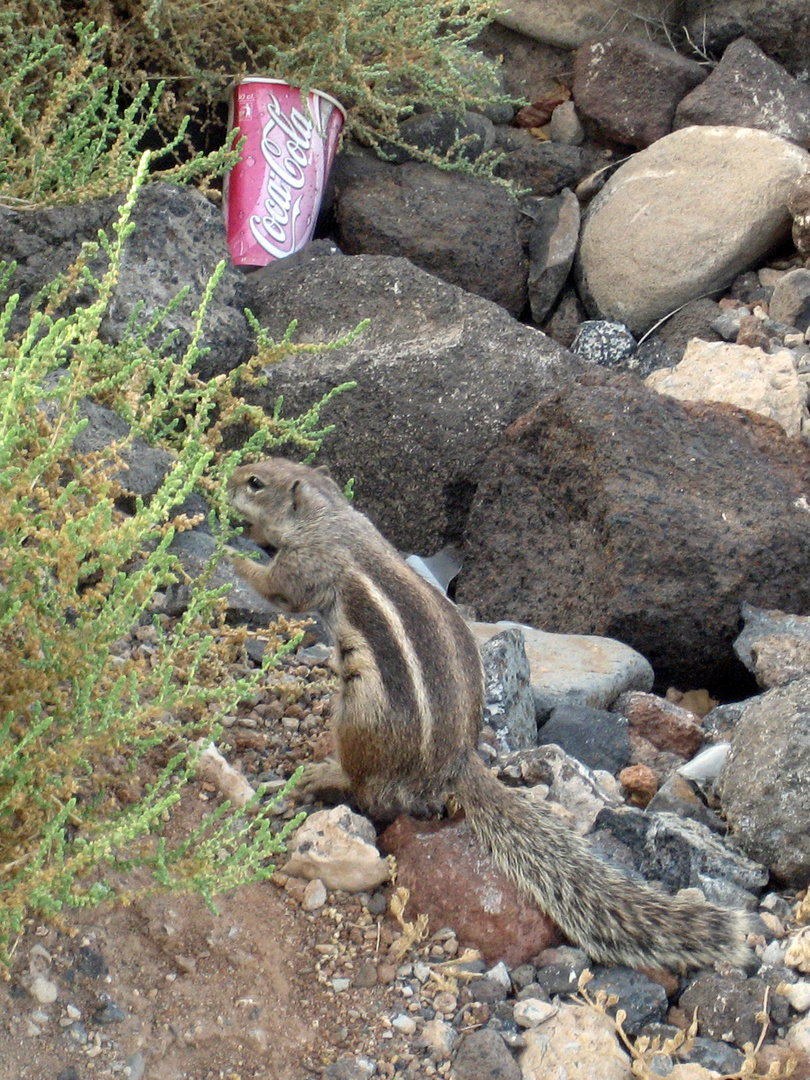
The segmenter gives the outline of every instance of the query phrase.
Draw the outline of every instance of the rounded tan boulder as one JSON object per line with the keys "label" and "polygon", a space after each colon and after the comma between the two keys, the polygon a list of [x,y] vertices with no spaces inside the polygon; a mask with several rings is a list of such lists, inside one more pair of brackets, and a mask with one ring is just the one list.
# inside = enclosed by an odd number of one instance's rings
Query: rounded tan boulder
{"label": "rounded tan boulder", "polygon": [[662,318],[690,300],[726,287],[739,273],[752,266],[790,234],[791,220],[787,204],[799,178],[810,172],[810,153],[781,137],[750,128],[694,126],[675,131],[634,156],[614,174],[591,205],[582,232],[577,270],[581,291],[592,314],[625,323],[636,336],[643,334]]}

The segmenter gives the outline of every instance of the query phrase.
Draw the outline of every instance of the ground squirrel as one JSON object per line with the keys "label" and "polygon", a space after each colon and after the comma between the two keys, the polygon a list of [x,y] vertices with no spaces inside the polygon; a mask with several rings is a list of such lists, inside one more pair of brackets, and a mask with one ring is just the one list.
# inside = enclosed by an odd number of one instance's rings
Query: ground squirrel
{"label": "ground squirrel", "polygon": [[470,827],[503,872],[596,961],[633,966],[661,966],[677,970],[710,965],[715,959],[744,965],[750,953],[744,944],[747,916],[635,882],[594,855],[588,845],[544,805],[521,790],[503,786],[479,758],[476,747],[485,698],[481,655],[468,627],[450,600],[413,571],[363,514],[350,507],[338,486],[323,472],[276,457],[237,469],[230,483],[231,503],[251,526],[249,536],[272,556],[268,564],[239,558],[235,568],[269,601],[292,613],[319,612],[334,636],[340,688],[333,710],[339,764],[327,762],[311,766],[303,779],[308,790],[338,789],[351,793],[359,807],[379,822],[391,821],[401,812],[425,817],[441,812],[451,794],[462,807]]}

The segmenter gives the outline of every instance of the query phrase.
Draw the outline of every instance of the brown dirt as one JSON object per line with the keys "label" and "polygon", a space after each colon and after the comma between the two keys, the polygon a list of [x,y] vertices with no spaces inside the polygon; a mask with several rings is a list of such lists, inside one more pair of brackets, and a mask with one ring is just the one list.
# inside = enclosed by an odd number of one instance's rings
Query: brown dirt
{"label": "brown dirt", "polygon": [[[379,1075],[393,1075],[393,1067],[382,1062],[407,1047],[390,1029],[391,989],[382,985],[336,992],[330,979],[352,976],[363,962],[380,963],[393,937],[389,918],[367,912],[355,896],[329,893],[325,907],[311,913],[302,908],[300,891],[268,881],[246,886],[215,899],[220,914],[213,913],[199,896],[157,891],[142,896],[126,907],[110,902],[91,909],[65,911],[55,922],[30,922],[16,944],[10,981],[0,981],[0,1080],[95,1080],[102,1077],[153,1080],[310,1080],[321,1075],[326,1065],[342,1057],[363,1053],[378,1063]],[[323,736],[328,709],[322,688],[310,696],[301,732],[294,729],[302,710],[294,695],[281,706],[238,718],[221,743],[230,761],[254,779],[260,770],[276,767],[287,776]],[[174,837],[188,834],[217,799],[210,784],[189,784],[169,827]],[[41,1005],[28,990],[37,973],[59,988],[55,1002]],[[280,723],[282,713],[292,717],[292,726]],[[120,1012],[100,1012],[111,1002]],[[129,889],[144,882],[118,881]],[[299,667],[296,674],[314,677]]]}
{"label": "brown dirt", "polygon": [[[125,1065],[139,1067],[138,1054],[144,1059],[144,1080],[299,1080],[319,1075],[325,1064],[347,1054],[369,1052],[375,1060],[378,1026],[373,1023],[385,1005],[386,987],[336,992],[317,978],[318,942],[332,939],[334,923],[327,912],[308,914],[283,891],[269,882],[246,886],[217,899],[218,916],[198,897],[161,892],[124,907],[111,904],[70,914],[60,928],[44,924],[30,926],[17,945],[11,982],[0,985],[0,1080],[55,1080],[72,1065],[79,1079],[127,1075]],[[21,985],[39,968],[59,989],[55,1003],[41,1006]],[[124,1012],[121,1020],[104,1024],[98,1014],[108,1000]],[[352,899],[344,896],[337,899],[350,919]],[[99,955],[108,970],[97,973]],[[365,958],[375,960],[373,947]]]}

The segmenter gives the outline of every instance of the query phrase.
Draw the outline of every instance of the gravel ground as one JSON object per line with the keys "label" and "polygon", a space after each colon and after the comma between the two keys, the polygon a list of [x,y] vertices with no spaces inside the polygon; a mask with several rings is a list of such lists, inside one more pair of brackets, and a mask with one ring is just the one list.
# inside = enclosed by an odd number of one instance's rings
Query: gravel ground
{"label": "gravel ground", "polygon": [[[198,897],[160,891],[144,892],[138,879],[113,881],[119,893],[132,893],[132,902],[69,912],[49,923],[30,921],[15,945],[11,980],[0,984],[0,1080],[285,1080],[364,1080],[372,1075],[412,1080],[449,1075],[451,1050],[464,1033],[493,1023],[516,1048],[521,1042],[514,1020],[514,987],[535,977],[516,968],[508,992],[491,979],[475,980],[485,967],[479,960],[460,967],[459,945],[451,928],[434,927],[428,939],[410,943],[388,911],[392,885],[370,894],[333,893],[277,872],[271,880],[243,887],[217,898],[217,915]],[[325,757],[332,745],[327,726],[332,683],[323,646],[316,645],[284,660],[262,691],[227,721],[220,748],[252,783],[282,784],[300,762]],[[169,827],[170,837],[186,836],[222,798],[212,782],[190,783]],[[149,648],[148,635],[135,632],[130,647]],[[248,653],[258,657],[263,644],[249,641]],[[280,809],[280,821],[294,813],[292,804]]]}

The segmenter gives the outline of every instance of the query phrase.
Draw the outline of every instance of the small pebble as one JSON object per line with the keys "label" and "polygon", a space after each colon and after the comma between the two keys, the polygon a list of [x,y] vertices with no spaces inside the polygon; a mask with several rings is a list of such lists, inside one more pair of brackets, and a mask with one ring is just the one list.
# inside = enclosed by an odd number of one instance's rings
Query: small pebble
{"label": "small pebble", "polygon": [[417,1025],[415,1020],[411,1017],[404,1014],[399,1014],[392,1019],[392,1026],[399,1032],[406,1035],[410,1035],[415,1033]]}
{"label": "small pebble", "polygon": [[41,1004],[50,1004],[56,1001],[58,994],[58,988],[56,984],[50,980],[42,976],[37,976],[31,983],[29,987],[29,992],[33,998]]}
{"label": "small pebble", "polygon": [[327,896],[327,892],[324,884],[321,880],[316,878],[310,881],[304,890],[301,905],[305,911],[314,911],[324,906]]}
{"label": "small pebble", "polygon": [[433,1007],[437,1012],[445,1014],[454,1014],[458,1006],[458,1000],[455,995],[447,991],[441,991],[434,996],[433,1003]]}
{"label": "small pebble", "polygon": [[103,1025],[119,1023],[126,1018],[126,1012],[112,1000],[103,995],[99,1005],[93,1013],[93,1021],[97,1024]]}
{"label": "small pebble", "polygon": [[498,983],[508,991],[511,991],[512,981],[508,969],[505,964],[501,961],[486,972],[486,977],[491,980]]}
{"label": "small pebble", "polygon": [[785,935],[785,930],[784,925],[778,917],[767,911],[760,911],[760,918],[770,932],[770,936],[777,939],[782,939]]}
{"label": "small pebble", "polygon": [[426,1048],[434,1059],[439,1061],[448,1059],[452,1052],[456,1038],[456,1033],[451,1024],[438,1019],[429,1020],[424,1026],[422,1033],[422,1040]]}
{"label": "small pebble", "polygon": [[807,1012],[810,1008],[810,982],[806,981],[800,981],[793,984],[784,984],[779,988],[779,993],[786,998],[797,1012]]}
{"label": "small pebble", "polygon": [[526,998],[516,1003],[513,1009],[513,1016],[516,1023],[522,1028],[531,1028],[539,1026],[559,1011],[560,1007],[536,998]]}
{"label": "small pebble", "polygon": [[784,963],[784,957],[786,948],[785,943],[775,939],[765,946],[760,955],[760,960],[763,966],[771,967]]}
{"label": "small pebble", "polygon": [[125,1065],[129,1069],[128,1080],[142,1080],[145,1074],[146,1067],[146,1063],[143,1055],[139,1053],[135,1053],[128,1058]]}
{"label": "small pebble", "polygon": [[372,962],[365,962],[360,965],[352,981],[352,985],[357,988],[371,988],[377,984],[378,979],[377,966]]}

